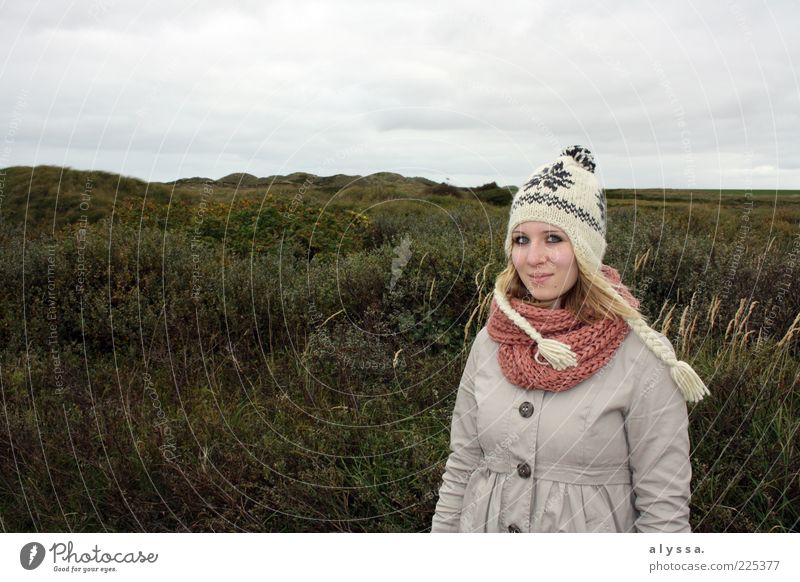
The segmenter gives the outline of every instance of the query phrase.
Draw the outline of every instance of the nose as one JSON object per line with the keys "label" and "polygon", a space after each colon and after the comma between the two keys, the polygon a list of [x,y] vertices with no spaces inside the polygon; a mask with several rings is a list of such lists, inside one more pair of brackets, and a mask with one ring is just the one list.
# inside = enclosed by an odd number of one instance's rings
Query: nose
{"label": "nose", "polygon": [[537,266],[543,264],[549,259],[547,249],[544,245],[529,243],[527,251],[527,261],[530,266]]}

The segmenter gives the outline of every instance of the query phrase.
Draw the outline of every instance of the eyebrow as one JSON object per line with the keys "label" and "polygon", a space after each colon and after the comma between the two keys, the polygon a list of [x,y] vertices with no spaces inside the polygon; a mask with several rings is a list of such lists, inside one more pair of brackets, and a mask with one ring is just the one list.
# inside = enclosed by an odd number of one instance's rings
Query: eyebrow
{"label": "eyebrow", "polygon": [[[563,234],[563,232],[559,230],[558,230],[548,229],[550,230],[541,231],[541,233],[546,234],[556,233],[557,234]],[[528,234],[523,231],[516,229],[512,232],[515,233],[522,234],[528,236],[526,235]]]}

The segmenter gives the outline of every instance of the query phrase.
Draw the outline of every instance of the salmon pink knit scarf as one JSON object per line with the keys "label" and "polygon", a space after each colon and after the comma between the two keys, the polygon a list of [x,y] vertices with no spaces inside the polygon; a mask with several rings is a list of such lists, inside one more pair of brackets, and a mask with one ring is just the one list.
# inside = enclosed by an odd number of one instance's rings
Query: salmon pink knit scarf
{"label": "salmon pink knit scarf", "polygon": [[[493,299],[487,326],[490,337],[500,344],[498,357],[502,373],[513,384],[524,388],[560,392],[573,387],[599,370],[610,360],[631,329],[622,318],[605,319],[593,324],[582,323],[573,312],[565,309],[537,308],[519,299],[509,297],[509,302],[516,311],[526,319],[546,338],[551,338],[567,344],[577,356],[577,366],[555,371],[547,362],[539,363],[535,358],[536,342],[506,316]],[[618,270],[606,265],[601,265],[601,272],[633,308],[638,308],[639,302],[620,281]]]}

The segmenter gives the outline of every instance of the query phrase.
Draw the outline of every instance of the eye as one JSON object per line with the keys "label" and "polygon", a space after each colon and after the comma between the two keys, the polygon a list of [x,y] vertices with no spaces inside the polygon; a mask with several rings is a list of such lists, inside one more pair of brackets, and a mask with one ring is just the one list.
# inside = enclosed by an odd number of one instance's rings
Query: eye
{"label": "eye", "polygon": [[513,241],[514,243],[519,245],[521,244],[525,244],[528,242],[528,238],[524,235],[519,235],[515,237],[514,236]]}
{"label": "eye", "polygon": [[563,239],[559,236],[555,234],[549,234],[547,238],[547,242],[550,243],[558,243],[563,241]]}

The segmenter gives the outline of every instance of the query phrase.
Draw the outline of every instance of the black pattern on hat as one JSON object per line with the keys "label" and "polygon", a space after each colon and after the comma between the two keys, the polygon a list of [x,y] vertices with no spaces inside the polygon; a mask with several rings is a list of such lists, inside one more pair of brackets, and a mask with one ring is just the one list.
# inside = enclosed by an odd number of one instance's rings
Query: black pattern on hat
{"label": "black pattern on hat", "polygon": [[600,212],[602,229],[601,233],[602,232],[605,236],[605,226],[607,222],[607,205],[605,193],[602,188],[596,192],[597,204]]}
{"label": "black pattern on hat", "polygon": [[544,168],[527,182],[523,187],[526,189],[540,186],[549,189],[552,193],[561,188],[574,185],[574,181],[569,171],[564,168],[563,162],[559,161],[552,165]]}
{"label": "black pattern on hat", "polygon": [[601,223],[585,210],[566,199],[562,197],[534,190],[530,190],[517,195],[512,204],[511,212],[513,213],[516,208],[531,204],[539,204],[549,207],[557,208],[574,216],[602,235],[605,235],[605,220]]}

